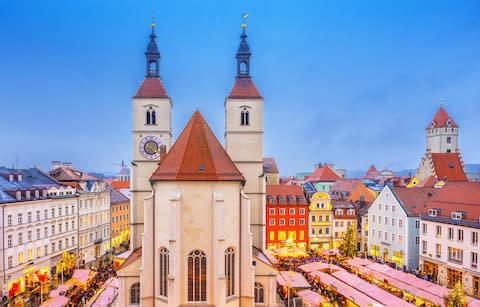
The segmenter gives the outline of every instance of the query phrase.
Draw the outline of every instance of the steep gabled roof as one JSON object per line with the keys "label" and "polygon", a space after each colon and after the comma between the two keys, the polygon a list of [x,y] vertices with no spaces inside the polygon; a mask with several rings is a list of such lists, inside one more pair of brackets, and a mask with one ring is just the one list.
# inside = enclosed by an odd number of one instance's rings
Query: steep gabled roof
{"label": "steep gabled roof", "polygon": [[374,165],[371,165],[365,174],[362,178],[363,179],[367,179],[374,180],[378,177],[380,176],[380,172],[378,171]]}
{"label": "steep gabled roof", "polygon": [[55,179],[61,182],[66,181],[85,181],[94,180],[96,181],[101,180],[100,179],[89,174],[78,170],[73,168],[69,166],[61,166],[54,169],[49,172],[49,175]]}
{"label": "steep gabled roof", "polygon": [[312,182],[324,182],[322,181],[328,182],[332,182],[337,180],[341,178],[328,166],[326,164],[315,169],[313,173],[307,180],[307,181]]}
{"label": "steep gabled roof", "polygon": [[408,216],[419,216],[427,205],[438,190],[434,188],[412,188],[398,187],[390,188],[396,198],[402,206]]}
{"label": "steep gabled roof", "polygon": [[431,155],[433,166],[437,179],[441,180],[454,181],[468,181],[467,177],[463,169],[463,166],[458,153],[431,153]]}
{"label": "steep gabled roof", "polygon": [[[448,114],[443,107],[444,106],[440,106],[433,118],[431,122],[429,124],[426,129],[439,128],[449,127],[454,128],[458,128],[458,126]],[[448,125],[448,122],[450,122],[450,125]]]}
{"label": "steep gabled roof", "polygon": [[156,181],[245,181],[243,176],[232,161],[205,121],[200,112],[196,111],[189,121],[173,146],[149,180]]}
{"label": "steep gabled roof", "polygon": [[162,82],[160,78],[145,77],[143,81],[139,88],[134,96],[134,98],[168,98],[168,96],[166,92]]}
{"label": "steep gabled roof", "polygon": [[262,99],[262,97],[259,93],[251,78],[247,77],[237,77],[228,97],[226,98],[231,99]]}

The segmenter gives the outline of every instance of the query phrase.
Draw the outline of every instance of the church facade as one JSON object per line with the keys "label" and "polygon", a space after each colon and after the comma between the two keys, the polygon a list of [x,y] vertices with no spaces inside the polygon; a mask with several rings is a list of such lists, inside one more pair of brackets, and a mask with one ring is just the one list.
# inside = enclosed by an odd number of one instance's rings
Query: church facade
{"label": "church facade", "polygon": [[146,76],[132,99],[132,112],[133,118],[132,141],[133,156],[131,176],[131,254],[117,271],[120,281],[120,306],[276,306],[276,271],[269,256],[263,253],[265,241],[265,181],[263,169],[263,99],[256,88],[250,75],[250,52],[244,27],[236,57],[237,63],[237,75],[232,88],[224,104],[225,120],[225,149],[219,142],[199,111],[195,112],[172,146],[171,117],[172,103],[160,79],[160,53],[157,46],[154,24],[146,52]]}

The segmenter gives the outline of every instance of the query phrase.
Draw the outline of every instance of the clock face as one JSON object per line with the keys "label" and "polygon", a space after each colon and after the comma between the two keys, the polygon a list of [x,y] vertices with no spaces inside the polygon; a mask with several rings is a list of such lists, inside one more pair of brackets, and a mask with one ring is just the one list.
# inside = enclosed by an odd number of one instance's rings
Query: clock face
{"label": "clock face", "polygon": [[155,136],[147,136],[143,138],[142,139],[139,145],[139,150],[143,157],[150,160],[158,159],[160,156],[160,147],[162,144],[162,142],[160,138]]}

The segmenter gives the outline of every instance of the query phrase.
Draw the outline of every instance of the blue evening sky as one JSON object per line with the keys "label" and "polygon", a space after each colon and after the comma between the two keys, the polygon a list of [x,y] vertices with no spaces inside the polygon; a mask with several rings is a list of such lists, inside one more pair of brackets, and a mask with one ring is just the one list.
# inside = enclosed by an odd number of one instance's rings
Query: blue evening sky
{"label": "blue evening sky", "polygon": [[0,165],[11,166],[17,158],[20,167],[38,165],[48,169],[51,160],[69,161],[82,170],[115,171],[120,160],[131,160],[131,97],[144,76],[144,50],[148,41],[149,27],[152,10],[156,16],[158,43],[162,55],[161,75],[168,93],[173,101],[173,132],[176,137],[196,108],[201,111],[219,139],[223,142],[224,115],[223,102],[233,83],[235,72],[234,54],[238,46],[242,12],[248,11],[248,40],[253,53],[251,69],[254,80],[265,100],[265,155],[275,157],[283,175],[312,170],[315,162],[334,162],[336,166],[351,169],[365,169],[373,162],[380,168],[400,169],[417,167],[424,150],[424,130],[443,98],[444,106],[460,127],[460,147],[465,162],[479,162],[480,142],[480,1],[475,1],[230,1],[144,1],[70,0],[46,1],[0,0]]}

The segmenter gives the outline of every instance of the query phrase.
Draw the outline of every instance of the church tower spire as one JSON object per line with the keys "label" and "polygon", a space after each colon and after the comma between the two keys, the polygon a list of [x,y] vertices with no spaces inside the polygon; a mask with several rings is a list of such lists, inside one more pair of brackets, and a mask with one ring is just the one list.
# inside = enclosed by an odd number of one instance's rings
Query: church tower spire
{"label": "church tower spire", "polygon": [[145,52],[146,60],[146,77],[151,78],[159,78],[160,58],[161,58],[159,50],[156,41],[155,26],[154,17],[152,17],[150,40],[148,44]]}
{"label": "church tower spire", "polygon": [[237,72],[234,84],[225,102],[225,148],[229,156],[246,179],[244,191],[250,199],[251,207],[250,225],[253,236],[253,245],[261,250],[265,249],[265,180],[263,170],[263,99],[256,87],[250,74],[250,62],[251,52],[247,40],[245,19],[249,16],[244,13],[243,18],[241,40],[236,54]]}
{"label": "church tower spire", "polygon": [[247,42],[246,27],[246,19],[248,16],[248,14],[244,14],[243,17],[244,21],[242,24],[242,33],[240,37],[241,41],[238,49],[236,54],[237,64],[237,78],[250,78],[250,59],[251,55],[250,48]]}

